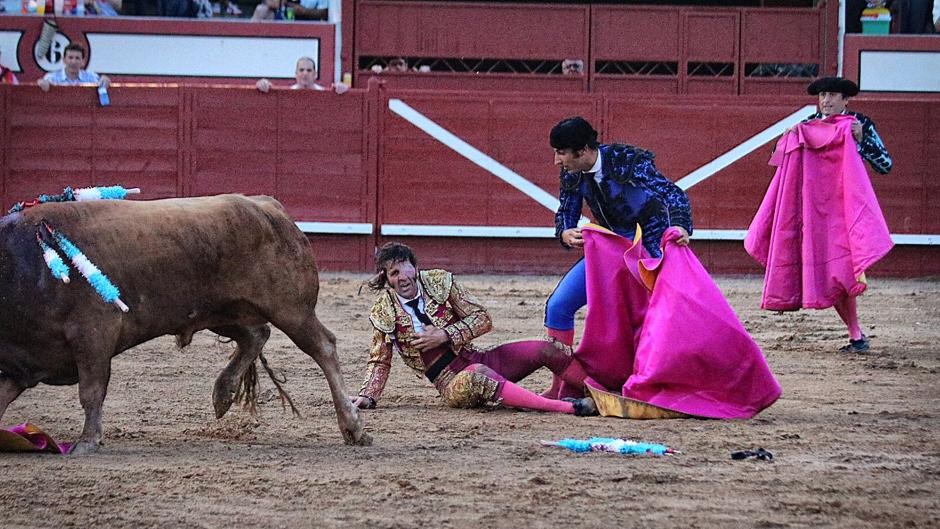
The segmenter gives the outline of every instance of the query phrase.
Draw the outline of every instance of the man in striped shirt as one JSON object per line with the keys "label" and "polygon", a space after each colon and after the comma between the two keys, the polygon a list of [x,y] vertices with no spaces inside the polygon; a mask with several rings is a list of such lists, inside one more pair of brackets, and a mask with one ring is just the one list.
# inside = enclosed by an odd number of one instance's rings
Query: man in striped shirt
{"label": "man in striped shirt", "polygon": [[856,119],[852,126],[853,137],[857,145],[857,149],[862,158],[869,163],[874,170],[881,174],[888,174],[893,166],[893,162],[881,138],[877,132],[873,121],[868,116],[847,110],[848,99],[858,94],[860,88],[855,83],[849,80],[837,77],[825,77],[816,80],[808,86],[807,91],[810,95],[818,96],[818,112],[808,117],[804,121],[816,119],[822,119],[832,115],[852,115]]}

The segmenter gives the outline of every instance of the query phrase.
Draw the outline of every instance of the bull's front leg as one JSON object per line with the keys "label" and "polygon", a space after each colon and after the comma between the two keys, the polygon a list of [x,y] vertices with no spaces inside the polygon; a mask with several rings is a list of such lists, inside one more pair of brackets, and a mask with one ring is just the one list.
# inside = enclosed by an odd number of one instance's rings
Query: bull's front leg
{"label": "bull's front leg", "polygon": [[314,359],[323,371],[330,389],[340,429],[346,443],[367,446],[372,444],[371,436],[364,431],[357,409],[353,406],[348,397],[336,353],[335,336],[321,324],[314,314],[311,314],[298,325],[293,325],[288,322],[274,323],[283,331],[306,353]]}
{"label": "bull's front leg", "polygon": [[0,374],[0,418],[1,420],[9,404],[19,396],[24,390],[24,388],[11,378],[5,375]]}
{"label": "bull's front leg", "polygon": [[372,444],[372,437],[364,431],[359,413],[359,409],[351,403],[346,389],[336,353],[336,340],[334,335],[315,318],[315,328],[320,336],[321,355],[315,359],[323,371],[330,388],[340,427],[346,443],[357,445],[368,446]]}
{"label": "bull's front leg", "polygon": [[70,450],[70,455],[82,455],[91,454],[97,451],[103,437],[102,422],[102,411],[110,376],[110,356],[100,352],[91,354],[85,353],[77,360],[79,379],[79,395],[81,404],[85,412],[85,420],[83,430],[79,438]]}

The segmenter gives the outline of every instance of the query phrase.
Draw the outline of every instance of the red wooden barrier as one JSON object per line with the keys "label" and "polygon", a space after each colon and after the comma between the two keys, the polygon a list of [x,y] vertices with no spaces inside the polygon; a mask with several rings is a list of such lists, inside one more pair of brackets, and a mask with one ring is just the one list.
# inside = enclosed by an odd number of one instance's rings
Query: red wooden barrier
{"label": "red wooden barrier", "polygon": [[[353,66],[357,71],[357,82],[373,78],[385,79],[392,88],[414,88],[511,91],[621,92],[663,94],[744,94],[799,93],[806,81],[818,75],[835,74],[837,35],[831,33],[838,10],[838,2],[822,2],[814,8],[718,8],[687,6],[564,5],[402,2],[359,0],[355,3]],[[559,76],[562,59],[583,59],[586,76]],[[372,73],[370,66],[383,67],[396,56],[407,59],[409,71]],[[422,64],[432,70],[426,73],[411,71]]]}
{"label": "red wooden barrier", "polygon": [[[591,96],[569,97],[533,95],[524,98],[507,94],[434,94],[426,92],[389,90],[388,99],[401,101],[549,193],[557,196],[557,175],[546,133],[560,118],[582,114],[601,130],[603,140],[629,142],[657,152],[657,165],[667,177],[677,181],[804,106],[813,104],[812,97],[667,97],[644,99]],[[391,110],[382,129],[378,193],[380,198],[378,215],[384,238],[400,239],[411,232],[436,233],[440,236],[407,238],[426,249],[432,264],[445,264],[478,271],[560,270],[576,256],[560,251],[553,240],[535,241],[520,247],[529,257],[521,260],[511,240],[498,238],[489,240],[466,236],[470,227],[551,227],[552,212],[419,129]],[[926,178],[933,155],[924,156],[920,146],[940,141],[937,130],[928,130],[933,113],[930,101],[889,102],[860,99],[852,101],[852,108],[873,116],[897,164],[889,177],[873,175],[872,179],[893,233],[938,234],[938,222],[927,212],[939,199],[927,192],[938,186]],[[746,230],[774,173],[767,163],[773,145],[767,143],[689,189],[696,229],[701,233],[716,230]],[[740,241],[700,241],[693,243],[702,260],[712,271],[757,272],[761,269],[745,254]],[[875,272],[896,275],[918,275],[940,273],[940,265],[923,257],[940,255],[938,246],[902,246],[876,267]],[[402,207],[417,195],[422,206],[416,210]],[[400,226],[409,223],[412,232]]]}
{"label": "red wooden barrier", "polygon": [[[557,173],[547,141],[548,130],[559,120],[572,115],[584,115],[602,132],[602,140],[634,143],[657,152],[657,165],[668,178],[680,180],[813,100],[809,97],[734,96],[660,97],[638,102],[634,98],[580,95],[449,92],[374,89],[343,94],[282,90],[266,95],[249,88],[115,86],[111,106],[100,108],[92,88],[54,88],[49,94],[27,85],[0,87],[0,170],[0,195],[5,206],[68,186],[118,184],[143,187],[145,198],[236,192],[269,194],[278,198],[315,239],[319,258],[325,269],[369,270],[374,243],[392,238],[415,244],[425,266],[446,266],[462,271],[561,273],[579,254],[562,250],[550,235],[554,210],[545,203],[558,193]],[[910,97],[906,100],[856,98],[850,107],[873,117],[896,162],[892,175],[871,177],[893,234],[940,234],[940,186],[932,176],[940,155],[940,132],[933,125],[940,116],[934,99]],[[746,229],[774,172],[766,163],[771,147],[767,143],[689,188],[697,234],[717,238]],[[940,246],[900,245],[874,269],[875,275],[940,275]],[[693,248],[712,272],[756,272],[760,270],[744,253],[740,240],[696,240]],[[466,148],[475,163],[453,150]],[[452,138],[431,127],[435,124],[453,133]]]}
{"label": "red wooden barrier", "polygon": [[[447,89],[552,90],[587,90],[587,76],[563,77],[557,68],[553,74],[531,73],[525,69],[541,62],[560,62],[567,58],[581,59],[587,64],[589,11],[587,7],[571,5],[449,3],[426,3],[362,0],[356,2],[355,39],[355,59],[358,69],[356,80],[357,85],[374,78],[385,79],[390,86]],[[426,62],[431,72],[385,72],[377,74],[369,70],[370,58],[383,67],[391,57],[405,57],[414,65],[422,59],[438,59]],[[481,60],[487,60],[484,74],[461,70],[467,65],[479,64]]]}
{"label": "red wooden barrier", "polygon": [[[591,89],[597,92],[639,92],[669,94],[677,94],[681,92],[680,81],[682,75],[679,66],[682,55],[682,20],[679,9],[671,7],[627,6],[593,6],[591,14],[591,70],[592,74]],[[630,38],[624,38],[626,31],[630,31]]]}
{"label": "red wooden barrier", "polygon": [[328,92],[277,90],[263,95],[252,88],[230,87],[225,89],[201,87],[155,88],[120,86],[111,89],[111,107],[99,107],[93,88],[56,88],[45,94],[36,87],[3,85],[3,183],[0,189],[5,207],[43,193],[59,193],[65,186],[120,185],[143,188],[142,198],[204,195],[233,192],[271,195],[279,199],[295,219],[307,224],[307,231],[331,241],[330,251],[319,248],[319,257],[324,268],[363,269],[371,259],[375,204],[375,154],[373,134],[377,93],[354,90],[340,96]]}
{"label": "red wooden barrier", "polygon": [[[858,82],[862,90],[877,92],[880,97],[904,97],[912,93],[919,97],[926,97],[940,100],[940,70],[937,66],[940,62],[940,39],[932,35],[891,35],[879,36],[852,34],[845,37],[844,64],[844,77]],[[879,60],[868,63],[869,56],[880,56]]]}

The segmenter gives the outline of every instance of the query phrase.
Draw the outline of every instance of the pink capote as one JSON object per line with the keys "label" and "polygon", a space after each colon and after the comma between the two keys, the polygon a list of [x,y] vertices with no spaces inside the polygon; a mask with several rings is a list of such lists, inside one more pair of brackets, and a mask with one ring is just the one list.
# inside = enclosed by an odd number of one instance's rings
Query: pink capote
{"label": "pink capote", "polygon": [[583,335],[575,355],[591,378],[603,388],[620,388],[633,371],[636,348],[649,301],[649,291],[635,279],[639,260],[649,256],[638,237],[634,242],[603,229],[586,226],[582,231],[584,238],[587,310]]}
{"label": "pink capote", "polygon": [[[760,349],[743,327],[717,287],[689,248],[674,244],[681,234],[674,227],[666,231],[662,259],[643,258],[636,250],[639,244],[627,250],[630,242],[608,231],[584,228],[589,308],[582,341],[576,354],[590,376],[587,382],[612,392],[620,391],[623,396],[696,416],[727,419],[749,418],[770,405],[781,395],[781,389],[768,367]],[[645,283],[651,287],[651,294],[645,294]]]}
{"label": "pink capote", "polygon": [[759,209],[750,226],[745,241],[745,250],[766,268],[762,308],[770,310],[822,309],[830,307],[846,296],[858,296],[866,289],[863,272],[892,249],[893,244],[885,221],[851,132],[852,116],[840,115],[801,124],[780,138],[769,164],[778,168]]}
{"label": "pink capote", "polygon": [[0,429],[0,452],[49,452],[59,454],[67,454],[72,443],[58,443],[50,436],[33,424],[27,422],[19,425],[4,429]]}

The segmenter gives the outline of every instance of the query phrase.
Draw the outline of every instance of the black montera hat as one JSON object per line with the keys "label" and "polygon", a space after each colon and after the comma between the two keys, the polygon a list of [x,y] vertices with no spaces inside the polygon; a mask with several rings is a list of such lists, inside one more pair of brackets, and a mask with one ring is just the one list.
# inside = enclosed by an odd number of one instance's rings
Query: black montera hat
{"label": "black montera hat", "polygon": [[853,97],[859,93],[859,88],[857,84],[852,81],[838,77],[824,77],[816,80],[808,86],[807,91],[810,95],[817,95],[822,92],[834,92],[843,94],[846,97]]}
{"label": "black montera hat", "polygon": [[597,131],[583,117],[573,117],[561,121],[550,131],[550,145],[556,149],[572,149],[577,150],[582,149],[586,146],[595,149],[598,147],[597,137],[598,135]]}

